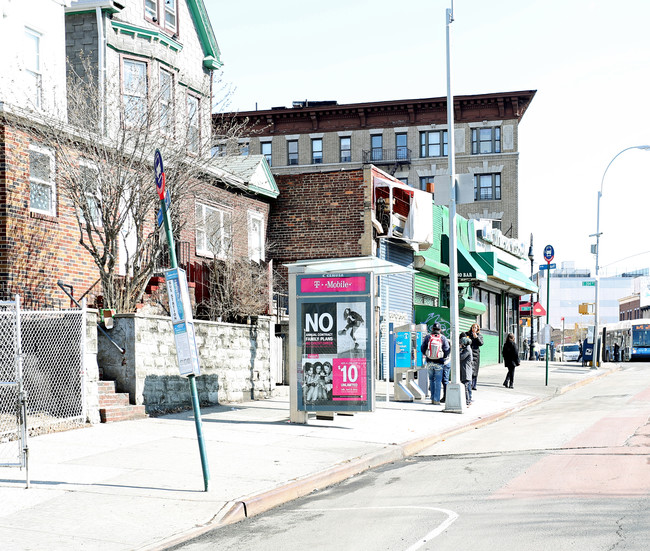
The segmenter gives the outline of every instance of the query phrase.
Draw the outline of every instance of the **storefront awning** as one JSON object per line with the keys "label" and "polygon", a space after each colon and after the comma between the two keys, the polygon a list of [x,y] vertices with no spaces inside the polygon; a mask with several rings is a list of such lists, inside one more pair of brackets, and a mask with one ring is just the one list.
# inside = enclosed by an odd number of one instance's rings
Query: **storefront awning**
{"label": "storefront awning", "polygon": [[446,277],[448,277],[450,271],[447,265],[430,258],[428,258],[423,255],[414,255],[414,268],[427,272]]}
{"label": "storefront awning", "polygon": [[[457,269],[459,281],[487,281],[487,274],[460,241],[457,241]],[[449,239],[447,235],[442,235],[441,244],[441,257],[443,262],[448,265],[449,263]]]}
{"label": "storefront awning", "polygon": [[486,272],[491,280],[495,282],[506,286],[513,293],[521,295],[533,292],[538,292],[538,287],[528,278],[517,270],[499,262],[494,252],[471,253]]}

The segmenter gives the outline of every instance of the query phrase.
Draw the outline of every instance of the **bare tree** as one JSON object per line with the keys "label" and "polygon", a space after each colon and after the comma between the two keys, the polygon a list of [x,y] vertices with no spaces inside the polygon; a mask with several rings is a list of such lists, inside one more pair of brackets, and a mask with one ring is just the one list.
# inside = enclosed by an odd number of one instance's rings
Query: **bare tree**
{"label": "bare tree", "polygon": [[[63,197],[74,207],[79,231],[79,243],[89,254],[98,269],[104,305],[120,312],[134,312],[155,269],[163,248],[156,235],[155,215],[159,202],[154,185],[153,159],[156,149],[160,150],[164,160],[167,188],[173,200],[172,223],[177,236],[182,226],[182,207],[192,197],[201,181],[238,186],[237,179],[214,167],[210,153],[212,138],[209,132],[200,132],[199,117],[210,117],[208,100],[201,107],[188,104],[188,112],[182,120],[177,120],[173,108],[173,92],[165,82],[156,83],[155,88],[135,74],[125,77],[127,93],[105,93],[95,77],[97,73],[85,59],[80,70],[69,69],[67,98],[68,118],[45,117],[24,119],[28,131],[39,143],[56,151],[59,188]],[[216,132],[232,141],[241,133],[243,126],[221,126]]]}

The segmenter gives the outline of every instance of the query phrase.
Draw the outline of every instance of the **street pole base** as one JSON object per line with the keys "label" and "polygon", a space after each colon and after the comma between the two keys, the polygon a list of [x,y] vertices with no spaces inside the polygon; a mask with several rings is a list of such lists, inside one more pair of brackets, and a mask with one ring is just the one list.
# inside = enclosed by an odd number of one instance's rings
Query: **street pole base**
{"label": "street pole base", "polygon": [[466,408],[465,390],[465,386],[457,383],[449,383],[446,388],[445,407],[444,412],[455,413],[464,413]]}

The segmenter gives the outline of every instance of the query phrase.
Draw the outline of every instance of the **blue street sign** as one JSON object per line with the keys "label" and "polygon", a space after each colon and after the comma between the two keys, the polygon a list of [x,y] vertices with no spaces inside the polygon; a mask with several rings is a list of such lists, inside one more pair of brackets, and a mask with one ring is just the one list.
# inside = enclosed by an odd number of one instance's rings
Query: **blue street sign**
{"label": "blue street sign", "polygon": [[551,245],[547,245],[544,249],[544,256],[545,260],[549,263],[553,260],[554,256],[554,249]]}
{"label": "blue street sign", "polygon": [[554,263],[550,263],[552,264],[543,265],[539,265],[539,270],[555,269],[556,268],[556,264]]}

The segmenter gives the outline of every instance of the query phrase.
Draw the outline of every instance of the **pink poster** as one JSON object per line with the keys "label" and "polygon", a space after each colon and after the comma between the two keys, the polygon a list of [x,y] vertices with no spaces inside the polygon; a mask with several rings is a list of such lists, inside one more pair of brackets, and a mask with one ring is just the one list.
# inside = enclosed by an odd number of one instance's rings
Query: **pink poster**
{"label": "pink poster", "polygon": [[333,401],[342,401],[351,400],[358,401],[367,399],[366,386],[367,382],[366,375],[366,358],[333,358],[333,382],[332,397]]}
{"label": "pink poster", "polygon": [[367,292],[366,285],[366,276],[351,276],[349,277],[324,277],[304,278],[300,280],[300,293],[325,293],[348,292]]}

